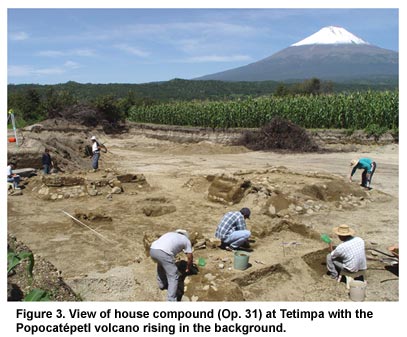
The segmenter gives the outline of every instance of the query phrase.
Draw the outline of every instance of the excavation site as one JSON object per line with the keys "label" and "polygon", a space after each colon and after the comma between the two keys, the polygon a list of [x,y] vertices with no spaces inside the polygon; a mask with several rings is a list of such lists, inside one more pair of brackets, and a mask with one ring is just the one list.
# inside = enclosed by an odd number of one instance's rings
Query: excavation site
{"label": "excavation site", "polygon": [[[186,258],[184,253],[177,255],[179,274],[180,301],[351,301],[345,281],[337,282],[326,278],[326,256],[330,250],[320,235],[328,234],[335,245],[341,243],[331,229],[342,224],[349,224],[365,242],[367,262],[366,280],[366,301],[399,301],[398,259],[388,249],[399,244],[399,229],[398,144],[392,142],[344,141],[340,134],[313,135],[322,151],[264,150],[235,143],[238,131],[223,132],[203,129],[169,128],[130,124],[119,130],[109,130],[55,118],[20,130],[19,144],[8,143],[8,160],[16,163],[16,172],[22,176],[21,190],[9,190],[7,200],[7,221],[9,241],[19,242],[32,252],[36,261],[46,261],[64,288],[71,294],[59,299],[67,301],[166,301],[166,292],[159,289],[156,282],[156,265],[149,255],[150,244],[164,233],[182,229],[188,230],[193,247],[194,267],[191,273],[185,274]],[[220,241],[214,237],[217,224],[226,212],[239,210],[244,207],[250,208],[251,216],[246,222],[251,234],[247,265],[244,270],[235,268],[235,253],[219,248]],[[360,157],[373,158],[377,164],[370,191],[360,186],[360,171],[355,174],[352,184],[348,179],[350,160]],[[93,172],[90,159],[86,152],[92,135],[107,147],[100,155],[99,170]],[[51,174],[43,175],[41,168],[41,158],[44,148],[48,148],[56,166]],[[24,293],[27,283],[18,283],[18,275],[9,275],[9,287]],[[40,273],[46,271],[40,263],[33,268],[33,279],[41,279]]]}

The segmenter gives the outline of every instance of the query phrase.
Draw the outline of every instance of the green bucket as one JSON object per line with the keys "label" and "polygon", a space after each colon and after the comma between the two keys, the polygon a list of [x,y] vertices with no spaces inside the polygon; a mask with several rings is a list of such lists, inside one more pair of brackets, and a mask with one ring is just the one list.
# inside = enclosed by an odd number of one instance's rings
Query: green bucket
{"label": "green bucket", "polygon": [[248,263],[250,254],[244,251],[235,251],[234,254],[234,268],[240,270],[244,270],[248,268]]}

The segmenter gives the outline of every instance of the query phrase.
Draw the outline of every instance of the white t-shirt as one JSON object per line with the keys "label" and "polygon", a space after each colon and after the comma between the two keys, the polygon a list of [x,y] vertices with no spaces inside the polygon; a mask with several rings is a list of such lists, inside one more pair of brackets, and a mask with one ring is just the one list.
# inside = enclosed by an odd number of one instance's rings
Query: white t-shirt
{"label": "white t-shirt", "polygon": [[184,253],[192,253],[192,246],[190,241],[185,235],[174,232],[170,232],[163,235],[158,239],[152,243],[151,248],[154,249],[158,249],[163,251],[175,257],[179,252],[184,251]]}
{"label": "white t-shirt", "polygon": [[11,165],[8,165],[7,168],[7,177],[11,176],[13,174],[12,171]]}
{"label": "white t-shirt", "polygon": [[92,145],[92,152],[98,151],[98,145],[97,141],[94,141]]}
{"label": "white t-shirt", "polygon": [[367,269],[366,257],[365,252],[365,245],[363,239],[357,237],[353,237],[353,238],[338,245],[335,250],[331,252],[332,259],[339,258],[342,262],[344,267],[351,272],[354,272]]}

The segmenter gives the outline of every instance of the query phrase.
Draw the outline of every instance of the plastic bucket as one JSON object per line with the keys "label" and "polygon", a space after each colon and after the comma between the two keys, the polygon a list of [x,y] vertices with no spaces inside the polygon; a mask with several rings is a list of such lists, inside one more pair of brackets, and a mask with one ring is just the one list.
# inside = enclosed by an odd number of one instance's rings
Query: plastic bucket
{"label": "plastic bucket", "polygon": [[234,254],[234,268],[240,270],[244,270],[248,268],[248,263],[250,254],[246,252],[242,251],[236,251]]}
{"label": "plastic bucket", "polygon": [[16,138],[14,137],[9,137],[8,140],[11,144],[12,143],[16,142]]}
{"label": "plastic bucket", "polygon": [[198,260],[198,265],[203,267],[204,266],[206,265],[206,262],[204,258],[200,257]]}
{"label": "plastic bucket", "polygon": [[366,282],[361,281],[357,280],[354,280],[350,282],[349,287],[350,285],[350,290],[349,295],[350,293],[350,299],[353,301],[363,301],[365,300],[366,290]]}

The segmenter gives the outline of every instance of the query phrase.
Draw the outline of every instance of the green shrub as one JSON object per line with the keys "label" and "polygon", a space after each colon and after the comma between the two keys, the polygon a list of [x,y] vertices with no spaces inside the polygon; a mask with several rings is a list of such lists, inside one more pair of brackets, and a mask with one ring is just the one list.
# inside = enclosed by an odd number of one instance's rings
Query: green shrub
{"label": "green shrub", "polygon": [[11,250],[9,250],[7,256],[7,274],[8,274],[18,265],[24,260],[28,259],[27,272],[30,278],[32,278],[32,273],[34,265],[34,258],[32,253],[31,252],[23,251],[19,253],[18,254]]}

